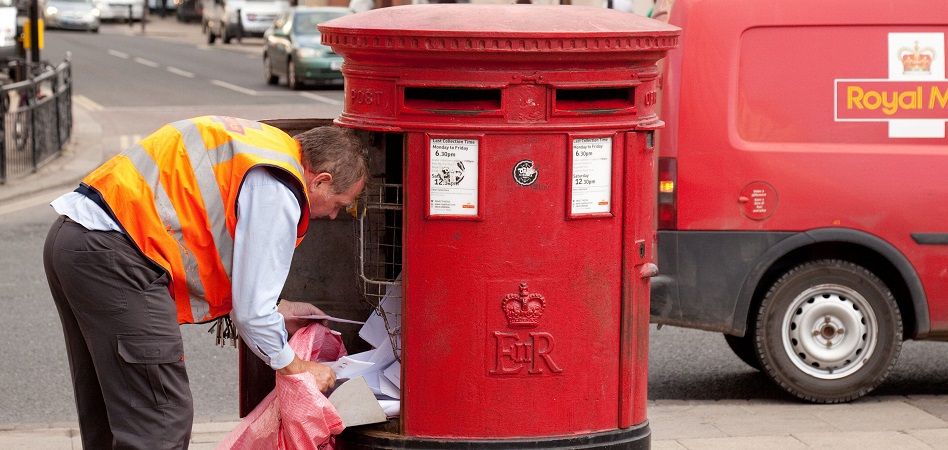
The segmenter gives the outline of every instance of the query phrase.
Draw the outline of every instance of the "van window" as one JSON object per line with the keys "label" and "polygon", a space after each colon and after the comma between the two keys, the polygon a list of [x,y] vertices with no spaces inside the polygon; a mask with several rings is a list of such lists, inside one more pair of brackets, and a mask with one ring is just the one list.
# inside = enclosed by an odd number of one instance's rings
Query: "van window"
{"label": "van window", "polygon": [[[944,139],[893,139],[890,135],[888,120],[898,117],[912,118],[920,115],[948,112],[941,102],[948,99],[948,85],[941,83],[943,90],[936,93],[935,104],[931,105],[929,95],[922,102],[909,104],[919,106],[919,110],[887,108],[877,100],[882,98],[882,88],[875,94],[869,93],[873,85],[856,86],[847,105],[844,97],[841,105],[837,105],[837,87],[841,85],[839,80],[879,80],[886,83],[891,78],[901,80],[895,89],[914,91],[919,85],[917,81],[944,79],[944,66],[936,73],[920,74],[913,78],[902,77],[898,48],[893,48],[890,35],[892,27],[870,26],[826,27],[818,26],[764,27],[748,29],[742,36],[739,56],[736,103],[736,117],[733,121],[741,138],[751,142],[793,143],[912,144],[928,145],[944,143]],[[933,34],[931,27],[899,27],[897,31],[904,36]],[[860,118],[845,121],[846,115],[861,114]],[[925,84],[925,95],[933,86]],[[932,107],[939,111],[920,111]],[[910,97],[902,97],[907,105]],[[891,84],[884,89],[893,89]]]}

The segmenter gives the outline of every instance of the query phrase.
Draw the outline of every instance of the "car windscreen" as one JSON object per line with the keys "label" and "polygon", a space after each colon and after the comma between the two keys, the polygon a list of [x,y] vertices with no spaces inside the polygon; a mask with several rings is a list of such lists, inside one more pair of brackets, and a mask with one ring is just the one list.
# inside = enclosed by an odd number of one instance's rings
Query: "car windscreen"
{"label": "car windscreen", "polygon": [[298,34],[309,35],[316,35],[320,33],[316,26],[320,23],[346,15],[346,13],[326,12],[306,12],[304,13],[297,13],[294,19],[294,32]]}

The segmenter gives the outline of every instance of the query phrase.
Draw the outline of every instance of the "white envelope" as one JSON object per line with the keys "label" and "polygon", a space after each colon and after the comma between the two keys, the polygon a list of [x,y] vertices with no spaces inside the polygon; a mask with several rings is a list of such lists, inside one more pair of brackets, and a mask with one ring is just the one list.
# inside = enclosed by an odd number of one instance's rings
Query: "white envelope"
{"label": "white envelope", "polygon": [[377,350],[371,350],[353,355],[348,355],[341,358],[331,365],[337,377],[341,379],[348,378],[353,378],[366,373],[372,371],[372,367],[376,365],[375,362],[369,361]]}
{"label": "white envelope", "polygon": [[400,400],[378,400],[379,405],[380,405],[384,412],[388,417],[394,417],[400,414]]}
{"label": "white envelope", "polygon": [[[385,322],[382,317],[377,311],[373,311],[359,332],[360,337],[374,347],[379,348],[385,340],[389,340],[389,331],[385,326]],[[401,308],[401,285],[390,285],[386,287],[386,293],[380,302],[381,307],[385,310],[388,321],[392,332],[396,333],[400,326]],[[396,281],[401,279],[401,273],[396,277]]]}

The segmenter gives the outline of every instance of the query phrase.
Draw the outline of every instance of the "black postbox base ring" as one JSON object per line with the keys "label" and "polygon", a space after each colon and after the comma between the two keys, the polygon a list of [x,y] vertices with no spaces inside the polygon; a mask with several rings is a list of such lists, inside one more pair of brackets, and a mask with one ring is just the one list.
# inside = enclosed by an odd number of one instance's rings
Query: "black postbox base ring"
{"label": "black postbox base ring", "polygon": [[401,449],[422,450],[494,450],[520,449],[541,450],[568,449],[647,450],[650,446],[650,429],[647,422],[634,427],[604,432],[564,437],[529,439],[448,440],[412,438],[371,428],[360,427],[345,430],[337,439],[337,449],[342,450],[397,450]]}

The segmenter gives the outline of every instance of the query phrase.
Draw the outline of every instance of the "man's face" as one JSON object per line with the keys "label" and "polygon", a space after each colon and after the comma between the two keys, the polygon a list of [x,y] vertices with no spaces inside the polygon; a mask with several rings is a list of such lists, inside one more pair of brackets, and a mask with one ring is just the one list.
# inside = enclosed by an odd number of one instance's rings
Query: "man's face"
{"label": "man's face", "polygon": [[345,208],[352,204],[362,191],[364,187],[364,179],[357,182],[348,190],[342,193],[335,193],[332,184],[333,180],[331,175],[327,173],[321,173],[315,175],[311,174],[307,178],[309,188],[310,214],[312,218],[316,218],[327,217],[331,219],[335,218],[340,210]]}

